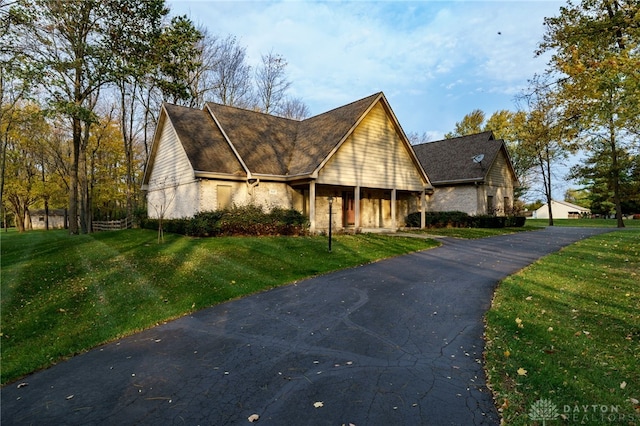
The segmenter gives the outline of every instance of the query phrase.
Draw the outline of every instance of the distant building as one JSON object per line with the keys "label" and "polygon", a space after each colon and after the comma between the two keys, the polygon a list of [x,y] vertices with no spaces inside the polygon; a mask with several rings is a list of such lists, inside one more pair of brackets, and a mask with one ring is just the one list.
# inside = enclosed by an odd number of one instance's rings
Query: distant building
{"label": "distant building", "polygon": [[[551,202],[552,214],[554,219],[575,219],[590,215],[591,213],[590,209],[579,206],[563,201],[558,201],[552,200]],[[548,204],[544,204],[543,206],[533,212],[532,218],[537,219],[549,219],[549,213]]]}
{"label": "distant building", "polygon": [[[48,223],[49,229],[64,229],[66,224],[67,216],[65,209],[50,209],[48,213]],[[45,209],[39,209],[30,211],[32,229],[46,229],[47,218],[45,215]]]}

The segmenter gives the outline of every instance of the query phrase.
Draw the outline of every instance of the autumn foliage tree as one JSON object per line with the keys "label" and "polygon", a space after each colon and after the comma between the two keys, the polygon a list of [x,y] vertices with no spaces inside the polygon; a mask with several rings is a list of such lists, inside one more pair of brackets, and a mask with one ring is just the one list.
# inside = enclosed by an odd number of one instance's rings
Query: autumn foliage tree
{"label": "autumn foliage tree", "polygon": [[640,115],[640,9],[636,0],[583,0],[577,3],[571,1],[561,9],[558,16],[545,19],[546,31],[537,54],[552,53],[547,72],[558,80],[558,99],[566,115],[579,119],[581,130],[581,146],[588,155],[599,163],[600,178],[605,182],[610,191],[610,200],[614,206],[618,226],[623,228],[621,182],[625,174],[625,162],[621,161],[628,149],[638,148],[638,122]]}

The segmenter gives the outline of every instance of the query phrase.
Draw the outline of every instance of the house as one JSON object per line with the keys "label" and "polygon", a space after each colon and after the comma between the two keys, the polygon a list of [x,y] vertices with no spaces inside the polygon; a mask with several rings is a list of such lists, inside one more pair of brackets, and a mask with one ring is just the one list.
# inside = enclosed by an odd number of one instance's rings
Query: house
{"label": "house", "polygon": [[470,215],[490,214],[505,215],[513,210],[514,190],[519,184],[507,150],[504,141],[495,139],[492,131],[482,133],[420,144],[413,147],[435,190],[428,204],[428,211],[463,211]]}
{"label": "house", "polygon": [[385,96],[381,92],[302,121],[287,119],[253,111],[207,102],[202,110],[167,104],[162,106],[149,160],[144,176],[143,187],[147,192],[149,217],[177,218],[190,217],[199,212],[222,209],[235,205],[257,204],[268,210],[276,207],[296,209],[309,217],[311,233],[322,231],[329,228],[329,200],[332,200],[332,226],[336,229],[359,231],[387,229],[393,230],[404,225],[408,213],[422,211],[423,225],[427,194],[431,191],[431,184]]}
{"label": "house", "polygon": [[47,229],[47,224],[49,229],[65,229],[68,225],[68,217],[66,209],[49,209],[48,212],[43,209],[29,211],[32,229],[40,229],[42,230]]}
{"label": "house", "polygon": [[[552,200],[551,203],[552,214],[554,219],[566,219],[579,218],[590,215],[591,213],[590,209],[586,208],[564,201],[560,201]],[[533,212],[533,218],[542,219],[549,219],[549,213],[548,204],[545,204]]]}

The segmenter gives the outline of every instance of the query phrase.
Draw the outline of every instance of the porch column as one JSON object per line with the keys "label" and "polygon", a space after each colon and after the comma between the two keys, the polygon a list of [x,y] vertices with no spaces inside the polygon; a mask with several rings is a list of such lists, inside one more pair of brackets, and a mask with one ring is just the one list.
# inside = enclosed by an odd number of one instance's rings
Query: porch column
{"label": "porch column", "polygon": [[396,203],[397,191],[394,187],[391,192],[391,213],[392,227],[395,231],[397,229],[396,210]]}
{"label": "porch column", "polygon": [[316,216],[315,210],[315,206],[316,192],[315,181],[311,181],[309,185],[309,213],[310,231],[311,235],[315,233],[316,225],[315,215]]}
{"label": "porch column", "polygon": [[423,189],[421,195],[420,199],[421,201],[421,224],[420,226],[423,230],[426,226],[426,189]]}
{"label": "porch column", "polygon": [[360,219],[360,186],[356,186],[354,189],[354,212],[355,214],[354,227],[357,231],[360,227],[361,220]]}

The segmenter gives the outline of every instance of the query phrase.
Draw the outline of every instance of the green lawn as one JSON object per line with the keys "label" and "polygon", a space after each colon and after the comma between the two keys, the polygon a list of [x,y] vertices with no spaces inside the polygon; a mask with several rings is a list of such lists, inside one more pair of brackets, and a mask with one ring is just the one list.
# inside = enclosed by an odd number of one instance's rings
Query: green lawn
{"label": "green lawn", "polygon": [[[617,227],[617,223],[615,219],[554,219],[554,226],[565,227],[606,227],[615,228]],[[528,219],[526,221],[526,225],[531,226],[540,226],[544,227],[548,225],[548,219]],[[636,228],[640,227],[640,220],[626,219],[623,221],[626,227]]]}
{"label": "green lawn", "polygon": [[456,238],[471,239],[476,239],[494,236],[498,235],[509,234],[534,230],[538,230],[542,227],[538,225],[530,225],[528,224],[523,227],[491,228],[435,228],[411,231],[413,233],[424,234],[434,236],[452,237]]}
{"label": "green lawn", "polygon": [[625,230],[588,238],[546,257],[502,282],[497,289],[492,307],[486,316],[486,367],[492,389],[507,425],[543,424],[544,416],[534,409],[543,408],[543,399],[551,402],[558,411],[547,411],[546,420],[564,420],[564,424],[615,424],[640,425],[640,302],[640,230]]}
{"label": "green lawn", "polygon": [[22,234],[12,232],[0,234],[1,254],[1,382],[6,383],[23,375],[100,344],[205,307],[315,275],[374,261],[383,258],[433,247],[439,244],[429,239],[391,237],[372,234],[334,236],[332,252],[327,251],[327,237],[248,237],[195,239],[171,234],[165,235],[165,244],[157,245],[157,232],[148,230],[130,230],[71,236],[65,231],[35,231]]}

